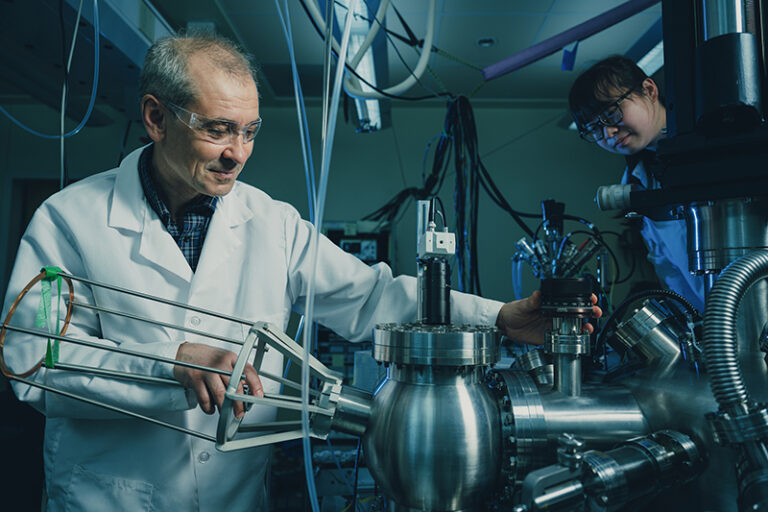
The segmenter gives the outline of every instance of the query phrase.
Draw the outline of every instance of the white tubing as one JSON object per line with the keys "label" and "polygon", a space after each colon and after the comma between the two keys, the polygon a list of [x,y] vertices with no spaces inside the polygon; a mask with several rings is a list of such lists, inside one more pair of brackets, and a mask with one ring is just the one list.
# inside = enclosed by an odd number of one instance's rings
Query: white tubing
{"label": "white tubing", "polygon": [[345,80],[345,90],[349,95],[359,98],[370,98],[381,99],[387,97],[384,95],[399,95],[405,92],[413,86],[419,79],[426,69],[432,52],[432,46],[435,30],[436,4],[436,0],[430,0],[430,4],[428,13],[427,28],[421,55],[414,71],[400,83],[383,90],[384,94],[374,91],[364,91],[359,87],[350,79]]}
{"label": "white tubing", "polygon": [[319,239],[323,217],[333,140],[335,130],[341,86],[351,30],[353,16],[350,15],[359,0],[353,0],[346,18],[333,89],[330,109],[328,111],[328,120],[322,124],[326,128],[323,138],[323,152],[320,176],[320,183],[315,211],[314,227],[310,245],[310,258],[314,263],[310,275],[305,307],[305,322],[308,327],[304,329],[303,341],[304,349],[302,368],[302,409],[301,416],[304,436],[302,440],[304,455],[305,474],[313,511],[318,512],[317,492],[315,487],[311,456],[309,416],[309,362],[310,348],[312,341],[314,308],[315,284]]}
{"label": "white tubing", "polygon": [[375,37],[378,33],[382,25],[386,10],[391,0],[382,0],[376,13],[374,21],[360,48],[349,63],[352,68],[356,70],[356,67],[362,59],[365,53],[371,45]]}
{"label": "white tubing", "polygon": [[[400,83],[383,90],[386,95],[398,95],[403,93],[413,86],[426,70],[431,53],[435,32],[436,8],[437,0],[430,0],[425,38],[420,58],[413,73]],[[376,91],[364,91],[357,85],[359,81],[351,75],[344,82],[345,91],[353,97],[379,99],[387,97]],[[314,0],[306,0],[307,7],[315,23],[324,31],[326,27],[325,21]],[[370,32],[366,37],[364,44],[348,64],[355,69],[366,50],[370,47],[375,36],[375,32],[372,37]],[[380,22],[383,18],[381,4],[375,16]],[[334,50],[339,51],[337,42],[331,37],[331,42]],[[378,31],[379,24],[374,22],[371,31]],[[348,12],[353,12],[351,5]]]}

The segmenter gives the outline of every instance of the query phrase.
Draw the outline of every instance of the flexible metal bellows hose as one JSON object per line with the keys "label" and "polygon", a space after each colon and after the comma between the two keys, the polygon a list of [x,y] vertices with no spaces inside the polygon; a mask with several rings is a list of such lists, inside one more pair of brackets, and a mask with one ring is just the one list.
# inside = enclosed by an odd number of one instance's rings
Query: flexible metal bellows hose
{"label": "flexible metal bellows hose", "polygon": [[768,275],[768,251],[760,250],[744,256],[730,264],[716,281],[706,302],[704,318],[704,356],[713,393],[719,405],[727,412],[738,415],[746,412],[751,405],[739,362],[736,332],[736,323],[739,304],[750,286]]}

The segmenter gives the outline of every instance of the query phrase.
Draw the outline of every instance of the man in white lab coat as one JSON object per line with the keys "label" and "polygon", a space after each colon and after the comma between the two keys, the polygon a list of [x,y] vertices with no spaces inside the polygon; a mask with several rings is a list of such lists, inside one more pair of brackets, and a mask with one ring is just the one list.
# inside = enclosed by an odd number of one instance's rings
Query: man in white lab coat
{"label": "man in white lab coat", "polygon": [[[236,180],[253,149],[253,139],[260,128],[259,97],[253,71],[245,57],[228,42],[208,36],[186,36],[159,41],[150,49],[142,73],[141,117],[153,144],[129,154],[118,168],[86,178],[51,197],[36,212],[21,243],[5,301],[3,316],[26,283],[44,266],[59,266],[68,273],[239,317],[270,322],[285,329],[291,310],[303,313],[312,263],[308,249],[313,228],[292,207]],[[263,510],[268,449],[258,448],[220,454],[211,442],[15,382],[14,392],[46,415],[45,469],[49,511],[69,510],[248,511]],[[221,405],[227,380],[224,376],[62,342],[59,362],[177,379],[183,386],[162,386],[43,367],[29,377],[40,383],[146,414],[198,431],[216,433],[216,407]],[[387,265],[368,266],[321,238],[318,257],[314,318],[352,341],[367,338],[376,323],[415,320],[415,279],[393,276]],[[105,344],[231,371],[236,356],[223,342],[220,346],[184,332],[115,315],[80,311],[74,315],[67,334]],[[509,336],[534,342],[542,340],[544,326],[538,313],[538,296],[507,304],[456,293],[450,299],[455,323],[496,324]],[[75,283],[78,300],[242,340],[248,328],[103,289]],[[45,352],[46,340],[8,333],[3,354],[10,370],[19,374],[36,365]],[[19,305],[12,324],[34,326],[39,294],[36,287]],[[251,366],[245,376],[252,394],[275,393],[279,383],[259,378]],[[273,421],[275,410],[257,405],[248,411],[249,421]],[[266,356],[263,368],[279,375],[283,359],[272,350]]]}

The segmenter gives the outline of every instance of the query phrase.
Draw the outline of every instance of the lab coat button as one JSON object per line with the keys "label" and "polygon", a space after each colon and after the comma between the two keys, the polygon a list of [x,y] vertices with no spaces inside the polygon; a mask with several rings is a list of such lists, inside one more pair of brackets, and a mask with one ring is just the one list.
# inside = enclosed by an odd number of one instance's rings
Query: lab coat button
{"label": "lab coat button", "polygon": [[201,452],[198,457],[198,461],[202,464],[206,463],[210,458],[210,454],[207,452]]}
{"label": "lab coat button", "polygon": [[190,318],[190,323],[191,325],[196,327],[200,325],[201,321],[200,317],[194,316]]}

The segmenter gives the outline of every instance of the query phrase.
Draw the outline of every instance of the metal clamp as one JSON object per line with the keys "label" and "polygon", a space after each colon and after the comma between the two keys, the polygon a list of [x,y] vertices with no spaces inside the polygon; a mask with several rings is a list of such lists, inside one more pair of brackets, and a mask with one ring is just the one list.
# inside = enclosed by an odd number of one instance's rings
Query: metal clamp
{"label": "metal clamp", "polygon": [[763,407],[748,414],[735,417],[731,417],[728,413],[722,412],[708,414],[707,418],[712,428],[715,441],[720,445],[725,446],[744,443],[746,441],[755,441],[768,439],[768,408]]}
{"label": "metal clamp", "polygon": [[545,347],[546,350],[554,354],[588,355],[590,351],[589,334],[562,334],[548,331]]}

